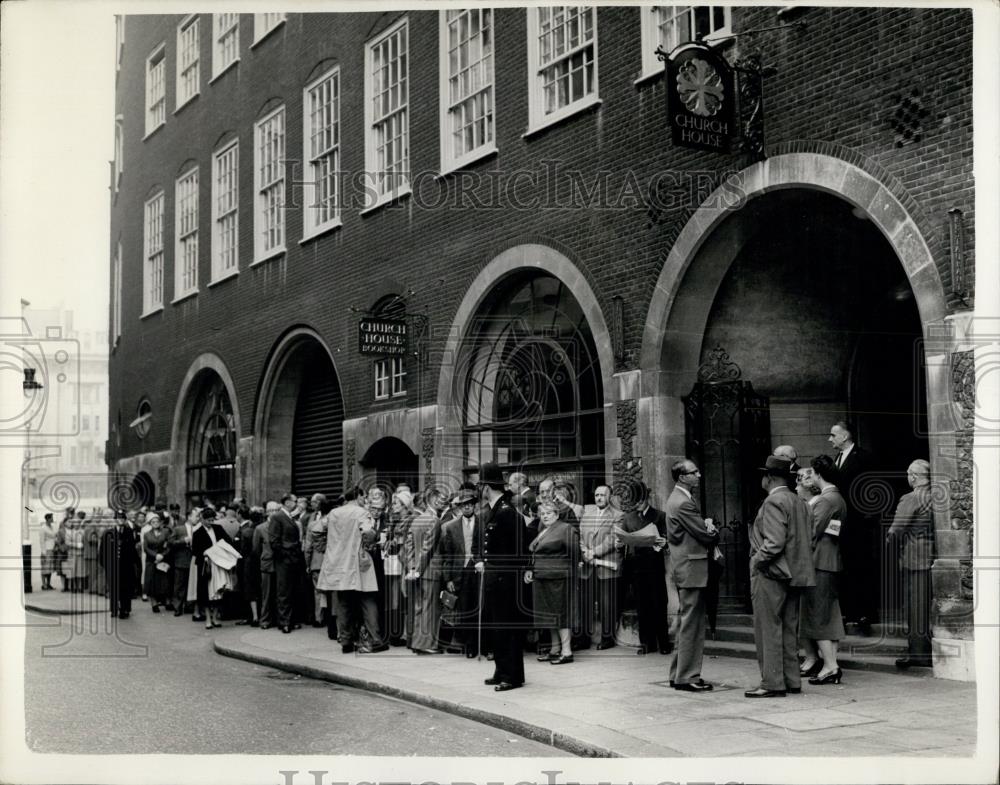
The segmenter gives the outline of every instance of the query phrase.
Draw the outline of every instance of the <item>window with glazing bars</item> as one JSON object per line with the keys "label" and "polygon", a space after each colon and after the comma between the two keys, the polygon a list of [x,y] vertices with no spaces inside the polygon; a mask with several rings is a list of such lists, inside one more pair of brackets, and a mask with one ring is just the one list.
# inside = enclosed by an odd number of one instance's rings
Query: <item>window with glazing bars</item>
{"label": "window with glazing bars", "polygon": [[369,45],[369,75],[371,116],[370,139],[373,155],[370,162],[377,198],[390,196],[408,184],[409,161],[408,138],[408,28],[405,22],[388,34]]}
{"label": "window with glazing bars", "polygon": [[539,69],[538,78],[541,87],[543,115],[548,115],[571,105],[596,93],[595,72],[596,59],[595,42],[595,11],[593,7],[575,6],[555,6],[535,8],[538,18],[537,45]]}
{"label": "window with glazing bars", "polygon": [[310,171],[310,179],[313,186],[311,197],[307,203],[305,215],[305,231],[307,235],[335,223],[339,213],[340,127],[340,108],[339,71],[336,70],[321,77],[306,89],[305,103],[306,121],[306,157]]}
{"label": "window with glazing bars", "polygon": [[147,135],[164,123],[166,118],[165,67],[165,49],[162,45],[147,61],[146,84],[146,131]]}
{"label": "window with glazing bars", "polygon": [[146,202],[145,209],[144,243],[145,249],[144,282],[144,313],[148,313],[162,306],[163,292],[163,265],[164,261],[163,242],[164,194],[161,192]]}
{"label": "window with glazing bars", "polygon": [[285,131],[284,126],[284,108],[280,108],[256,125],[255,165],[257,182],[257,209],[255,227],[256,249],[255,257],[259,259],[270,253],[284,248]]}
{"label": "window with glazing bars", "polygon": [[198,186],[199,182],[198,169],[193,169],[178,180],[176,187],[176,226],[177,238],[175,254],[175,267],[177,271],[175,298],[197,290],[198,255]]}
{"label": "window with glazing bars", "polygon": [[217,279],[238,268],[238,247],[237,243],[238,225],[238,144],[234,143],[215,154],[213,164],[213,262],[213,279]]}
{"label": "window with glazing bars", "polygon": [[239,54],[239,13],[219,13],[213,15],[214,41],[213,75],[218,75],[236,60]]}
{"label": "window with glazing bars", "polygon": [[375,372],[375,399],[384,399],[389,397],[390,372],[388,359],[380,359],[376,360],[374,368]]}
{"label": "window with glazing bars", "polygon": [[658,44],[668,52],[682,43],[701,39],[728,28],[730,24],[730,9],[723,6],[659,6],[651,8],[658,33]]}
{"label": "window with glazing bars", "polygon": [[121,336],[122,318],[122,306],[121,302],[122,294],[122,278],[121,243],[118,241],[113,261],[112,278],[112,295],[113,299],[112,310],[112,345],[114,345]]}
{"label": "window with glazing bars", "polygon": [[392,396],[404,395],[406,391],[406,373],[403,357],[393,357],[391,360],[391,373],[392,377],[391,384]]}
{"label": "window with glazing bars", "polygon": [[448,76],[446,103],[448,115],[444,131],[446,137],[444,141],[446,162],[459,161],[478,149],[491,145],[494,138],[494,51],[491,9],[446,10],[446,23],[447,72]]}
{"label": "window with glazing bars", "polygon": [[256,13],[254,16],[254,35],[255,41],[259,40],[285,20],[287,15],[286,13]]}
{"label": "window with glazing bars", "polygon": [[199,92],[200,63],[199,58],[199,20],[198,16],[193,16],[178,28],[178,56],[177,105],[181,106]]}

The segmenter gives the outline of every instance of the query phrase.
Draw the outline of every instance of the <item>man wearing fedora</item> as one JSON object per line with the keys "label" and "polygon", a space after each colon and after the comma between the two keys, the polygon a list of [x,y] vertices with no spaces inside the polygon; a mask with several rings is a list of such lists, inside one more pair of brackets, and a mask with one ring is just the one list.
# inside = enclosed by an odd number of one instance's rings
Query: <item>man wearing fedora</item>
{"label": "man wearing fedora", "polygon": [[481,552],[481,532],[476,512],[478,498],[474,487],[466,487],[464,483],[455,501],[455,515],[442,525],[441,546],[442,576],[446,590],[457,597],[454,607],[444,613],[445,621],[453,630],[453,642],[463,647],[467,658],[478,656],[479,583],[483,578],[477,574],[474,566]]}
{"label": "man wearing fedora", "polygon": [[816,585],[812,554],[812,518],[809,506],[793,492],[790,486],[794,478],[791,460],[768,455],[760,484],[767,494],[750,529],[750,577],[756,651],[762,679],[758,688],[744,692],[747,698],[780,697],[801,691],[801,679],[797,654],[797,637],[799,598],[802,588]]}
{"label": "man wearing fedora", "polygon": [[485,503],[482,521],[483,538],[481,559],[474,568],[483,574],[484,590],[483,619],[484,630],[489,631],[494,654],[494,675],[484,681],[500,692],[522,687],[524,680],[522,630],[526,622],[520,597],[520,588],[526,563],[525,528],[520,517],[504,493],[505,483],[499,465],[487,462],[481,468],[479,480],[482,498]]}

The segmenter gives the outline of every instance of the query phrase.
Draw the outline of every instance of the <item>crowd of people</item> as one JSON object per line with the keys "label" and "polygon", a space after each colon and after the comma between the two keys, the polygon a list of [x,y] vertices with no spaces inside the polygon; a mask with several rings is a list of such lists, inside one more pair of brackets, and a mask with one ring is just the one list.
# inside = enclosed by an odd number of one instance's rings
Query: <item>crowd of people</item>
{"label": "crowd of people", "polygon": [[[494,661],[494,675],[485,682],[500,692],[524,685],[524,651],[554,665],[573,664],[575,650],[615,648],[623,595],[629,593],[638,619],[639,655],[676,652],[669,669],[670,685],[681,691],[708,692],[713,686],[702,678],[707,592],[712,568],[722,560],[717,527],[700,512],[700,469],[692,460],[680,460],[671,469],[674,487],[662,511],[652,507],[649,489],[637,481],[618,491],[602,483],[593,490],[592,503],[579,504],[571,482],[548,476],[533,489],[522,472],[505,477],[495,463],[481,466],[477,482],[416,493],[409,486],[354,488],[333,500],[318,492],[307,498],[286,494],[257,508],[238,498],[229,504],[193,506],[184,518],[178,505],[114,513],[112,520],[87,521],[86,513],[70,510],[58,528],[48,514],[42,528],[42,589],[52,589],[52,573],[62,575],[62,591],[107,594],[112,616],[128,619],[134,598],[149,602],[153,614],[163,609],[215,628],[224,620],[289,634],[305,625],[324,627],[343,652],[376,653],[404,646],[421,656],[452,652]],[[844,564],[863,551],[862,523],[846,502],[846,459],[855,450],[848,423],[836,423],[830,434],[838,458],[820,456],[801,468],[794,446],[779,446],[760,469],[765,495],[755,520],[748,527],[752,608],[761,682],[746,697],[777,697],[800,691],[803,677],[814,685],[839,683],[844,675],[837,661],[837,644],[845,634],[840,598],[845,595]],[[902,543],[901,567],[907,579],[911,651],[898,666],[930,665],[928,568],[933,555],[929,464],[917,459],[907,473],[913,492],[903,497],[888,536]]]}

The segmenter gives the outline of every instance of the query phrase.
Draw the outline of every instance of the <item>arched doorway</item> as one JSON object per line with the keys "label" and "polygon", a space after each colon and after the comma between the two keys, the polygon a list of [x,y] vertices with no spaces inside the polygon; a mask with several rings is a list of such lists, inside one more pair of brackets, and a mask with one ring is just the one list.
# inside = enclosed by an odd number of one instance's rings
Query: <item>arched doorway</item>
{"label": "arched doorway", "polygon": [[[138,509],[145,506],[152,507],[155,503],[155,484],[148,472],[140,471],[132,479],[130,485],[129,502],[126,506],[132,509]],[[119,506],[117,499],[112,502],[112,506]]]}
{"label": "arched doorway", "polygon": [[463,453],[466,473],[472,476],[483,462],[496,462],[504,471],[524,471],[533,486],[549,474],[570,480],[583,498],[590,498],[595,487],[605,482],[603,384],[594,338],[581,306],[563,281],[547,272],[532,270],[513,274],[490,291],[467,332],[456,369],[457,399],[462,401]]}
{"label": "arched doorway", "polygon": [[361,485],[367,488],[376,485],[390,492],[401,483],[407,484],[414,493],[418,490],[418,459],[416,455],[405,442],[395,437],[382,437],[371,445],[359,462],[366,472]]}
{"label": "arched doorway", "polygon": [[262,382],[255,423],[255,461],[260,499],[273,499],[285,491],[307,496],[318,492],[334,498],[343,491],[343,431],[344,407],[338,375],[327,347],[315,332],[301,326],[286,333],[273,349]]}
{"label": "arched doorway", "polygon": [[186,497],[189,507],[207,502],[217,504],[231,501],[236,494],[236,462],[238,438],[234,413],[228,390],[220,377],[207,371],[203,376],[195,399],[189,424],[185,472],[186,486]]}

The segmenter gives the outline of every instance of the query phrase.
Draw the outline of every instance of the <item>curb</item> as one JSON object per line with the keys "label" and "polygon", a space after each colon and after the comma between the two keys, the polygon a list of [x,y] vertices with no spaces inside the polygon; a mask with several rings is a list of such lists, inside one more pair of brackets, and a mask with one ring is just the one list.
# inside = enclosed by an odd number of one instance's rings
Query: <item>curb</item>
{"label": "curb", "polygon": [[76,608],[62,609],[48,608],[36,605],[26,602],[24,608],[26,612],[31,612],[43,615],[57,616],[68,615],[80,615],[107,612],[108,608],[82,609],[74,609]]}
{"label": "curb", "polygon": [[581,757],[602,758],[626,757],[621,753],[591,742],[584,741],[568,734],[501,714],[426,695],[417,691],[395,686],[360,676],[356,676],[308,664],[304,658],[291,654],[278,657],[228,645],[216,639],[213,643],[214,650],[221,655],[325,681],[344,685],[391,697],[444,712],[506,731],[536,742],[540,742]]}

